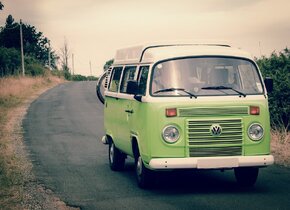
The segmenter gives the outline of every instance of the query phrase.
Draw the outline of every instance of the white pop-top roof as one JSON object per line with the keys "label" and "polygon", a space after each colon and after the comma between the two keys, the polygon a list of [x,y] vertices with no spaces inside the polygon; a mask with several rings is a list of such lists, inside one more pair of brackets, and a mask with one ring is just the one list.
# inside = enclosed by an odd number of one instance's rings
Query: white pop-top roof
{"label": "white pop-top roof", "polygon": [[156,62],[161,60],[173,58],[193,56],[227,56],[240,57],[245,58],[252,59],[252,56],[248,53],[236,48],[232,47],[228,44],[216,42],[196,42],[192,43],[180,42],[167,42],[165,43],[158,43],[139,45],[131,47],[121,49],[117,50],[114,60],[114,65],[125,64],[150,63]]}

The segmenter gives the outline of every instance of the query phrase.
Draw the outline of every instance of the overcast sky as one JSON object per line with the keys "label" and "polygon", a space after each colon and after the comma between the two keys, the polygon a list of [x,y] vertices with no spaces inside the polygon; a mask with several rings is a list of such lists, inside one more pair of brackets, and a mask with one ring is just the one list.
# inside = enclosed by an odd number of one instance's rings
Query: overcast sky
{"label": "overcast sky", "polygon": [[6,17],[11,14],[17,22],[21,18],[23,22],[33,25],[47,37],[51,40],[52,48],[58,52],[62,46],[66,36],[71,53],[74,53],[75,63],[75,70],[76,74],[90,75],[89,63],[91,60],[93,75],[99,75],[105,62],[114,57],[116,49],[125,46],[154,41],[196,39],[203,39],[225,40],[242,49],[250,52],[253,56],[268,55],[275,50],[278,52],[290,45],[290,0],[284,0],[158,0],[148,0],[144,1],[132,0],[81,0],[77,1],[67,0],[0,0],[4,5],[4,10],[0,12],[0,26],[4,25]]}

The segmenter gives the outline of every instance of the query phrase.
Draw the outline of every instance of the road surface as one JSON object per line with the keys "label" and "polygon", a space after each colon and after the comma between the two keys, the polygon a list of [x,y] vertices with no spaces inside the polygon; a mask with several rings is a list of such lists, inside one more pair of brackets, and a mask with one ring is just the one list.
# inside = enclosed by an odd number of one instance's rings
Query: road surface
{"label": "road surface", "polygon": [[107,152],[108,146],[102,144],[100,140],[104,133],[103,122],[103,109],[95,94],[95,82],[70,82],[56,87],[46,92],[31,104],[26,117],[23,122],[25,141],[34,165],[34,171],[39,182],[43,184],[69,205],[79,207],[83,209],[152,209],[164,210],[177,209],[248,209],[290,209],[290,169],[274,165],[261,170],[258,181],[253,189],[240,189],[236,184],[233,171],[191,171],[159,174],[156,184],[152,189],[148,190],[139,189],[135,181],[133,159],[127,159],[125,171],[119,172],[114,172],[109,169]]}

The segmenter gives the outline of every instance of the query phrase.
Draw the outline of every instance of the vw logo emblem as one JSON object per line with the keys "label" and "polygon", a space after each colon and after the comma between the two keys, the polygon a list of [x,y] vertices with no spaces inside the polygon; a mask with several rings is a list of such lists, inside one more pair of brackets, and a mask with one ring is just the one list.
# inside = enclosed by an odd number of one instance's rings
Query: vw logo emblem
{"label": "vw logo emblem", "polygon": [[213,124],[212,126],[211,124],[210,131],[213,136],[220,136],[222,132],[222,127],[218,124]]}

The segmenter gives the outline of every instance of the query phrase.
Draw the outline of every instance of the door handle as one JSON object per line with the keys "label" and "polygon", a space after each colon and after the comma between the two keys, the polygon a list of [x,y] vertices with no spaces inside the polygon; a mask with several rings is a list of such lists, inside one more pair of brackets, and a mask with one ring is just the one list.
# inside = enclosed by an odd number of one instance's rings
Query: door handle
{"label": "door handle", "polygon": [[135,112],[132,110],[125,110],[125,112],[132,114]]}

